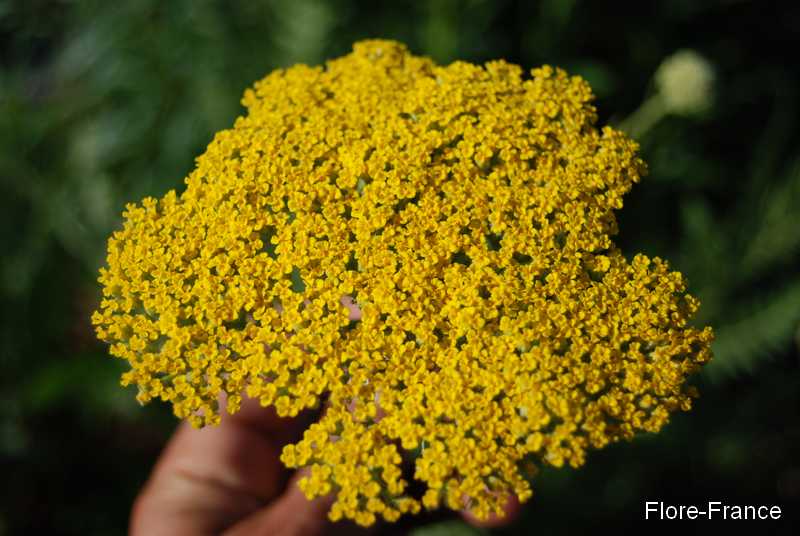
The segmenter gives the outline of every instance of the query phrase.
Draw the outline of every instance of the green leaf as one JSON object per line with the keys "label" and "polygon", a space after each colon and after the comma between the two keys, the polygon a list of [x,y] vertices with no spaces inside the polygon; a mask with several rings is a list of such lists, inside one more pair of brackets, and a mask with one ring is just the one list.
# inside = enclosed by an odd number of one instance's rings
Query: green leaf
{"label": "green leaf", "polygon": [[486,534],[488,532],[476,528],[469,525],[463,521],[457,520],[451,520],[447,521],[434,523],[420,527],[410,532],[410,536],[478,536]]}
{"label": "green leaf", "polygon": [[770,356],[791,341],[800,323],[800,278],[792,282],[768,298],[759,298],[750,307],[750,313],[737,320],[716,329],[716,339],[713,345],[714,358],[704,369],[704,373],[714,380],[745,371],[752,371],[759,359]]}

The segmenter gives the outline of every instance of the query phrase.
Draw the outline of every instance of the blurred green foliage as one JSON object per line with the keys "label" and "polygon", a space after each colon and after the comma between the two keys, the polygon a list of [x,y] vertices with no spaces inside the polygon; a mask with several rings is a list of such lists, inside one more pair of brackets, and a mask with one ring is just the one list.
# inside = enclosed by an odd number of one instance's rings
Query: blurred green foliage
{"label": "blurred green foliage", "polygon": [[[629,127],[659,91],[653,77],[663,61],[679,49],[691,49],[709,61],[715,76],[710,106],[697,113],[663,113],[637,135],[651,175],[630,194],[620,215],[622,249],[666,257],[689,278],[692,291],[704,302],[698,322],[716,327],[715,360],[697,379],[702,396],[691,413],[676,416],[663,433],[594,453],[582,470],[545,471],[521,521],[499,533],[584,533],[590,526],[626,528],[642,518],[645,500],[703,501],[712,499],[797,506],[800,501],[798,354],[800,335],[800,130],[798,115],[800,75],[794,52],[800,40],[800,7],[761,2],[679,0],[631,5],[623,15],[602,2],[461,0],[373,2],[363,0],[169,1],[0,0],[0,465],[0,534],[112,534],[125,532],[129,505],[175,422],[163,407],[140,408],[116,382],[123,368],[94,339],[88,318],[98,299],[96,273],[103,260],[106,238],[118,224],[125,204],[178,187],[215,132],[230,125],[242,110],[238,103],[244,88],[273,69],[299,62],[314,64],[347,52],[352,42],[365,37],[392,37],[441,62],[463,59],[476,62],[501,57],[528,67],[550,62],[588,79],[597,93],[601,121]],[[428,534],[473,534],[455,521],[419,529]]]}

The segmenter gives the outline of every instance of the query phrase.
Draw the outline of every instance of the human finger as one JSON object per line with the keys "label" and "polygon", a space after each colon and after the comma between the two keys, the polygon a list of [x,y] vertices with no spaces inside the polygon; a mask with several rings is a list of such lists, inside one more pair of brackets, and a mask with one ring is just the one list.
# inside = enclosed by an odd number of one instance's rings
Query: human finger
{"label": "human finger", "polygon": [[148,482],[135,503],[131,519],[131,534],[216,534],[277,496],[283,489],[287,474],[279,459],[281,445],[287,438],[278,436],[297,425],[294,420],[281,419],[260,407],[253,400],[246,400],[240,413],[235,416],[224,415],[220,425],[196,430],[185,423],[180,425],[161,456]]}
{"label": "human finger", "polygon": [[297,481],[305,473],[299,470],[290,481],[285,491],[279,498],[243,519],[225,532],[223,536],[256,536],[263,535],[286,536],[313,536],[324,533],[329,529],[331,524],[326,517],[332,501],[332,497],[324,497],[308,500],[297,485]]}
{"label": "human finger", "polygon": [[487,519],[479,519],[470,510],[463,510],[461,513],[463,519],[473,526],[483,528],[494,528],[508,525],[517,519],[521,510],[521,506],[516,496],[511,494],[503,508],[504,515],[498,515],[492,512]]}

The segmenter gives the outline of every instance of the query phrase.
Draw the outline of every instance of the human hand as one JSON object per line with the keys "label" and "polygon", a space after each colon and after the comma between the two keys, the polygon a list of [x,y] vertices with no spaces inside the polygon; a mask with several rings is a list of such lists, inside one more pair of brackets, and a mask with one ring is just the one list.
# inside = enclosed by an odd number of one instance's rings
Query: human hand
{"label": "human hand", "polygon": [[[261,408],[257,401],[245,397],[240,411],[233,415],[223,414],[221,425],[195,430],[186,421],[180,425],[160,457],[149,480],[134,504],[129,534],[152,536],[210,535],[241,536],[262,534],[311,536],[330,533],[341,534],[340,526],[326,520],[331,498],[307,499],[295,484],[301,473],[291,475],[278,458],[284,444],[298,439],[310,419],[308,415],[292,419],[278,417],[272,408]],[[480,522],[467,512],[462,514],[467,521],[478,526],[496,526],[510,521],[518,510],[518,503],[508,505],[506,517]],[[366,533],[371,531],[348,526],[353,532]]]}

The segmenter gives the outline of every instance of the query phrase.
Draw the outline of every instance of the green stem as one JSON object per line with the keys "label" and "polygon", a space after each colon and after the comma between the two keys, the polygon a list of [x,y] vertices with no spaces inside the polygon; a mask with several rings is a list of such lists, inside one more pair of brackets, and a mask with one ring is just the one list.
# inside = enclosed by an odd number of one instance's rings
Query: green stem
{"label": "green stem", "polygon": [[662,119],[666,116],[668,112],[663,100],[659,94],[655,94],[644,102],[641,106],[619,124],[619,128],[627,133],[634,138],[641,138],[650,130]]}

